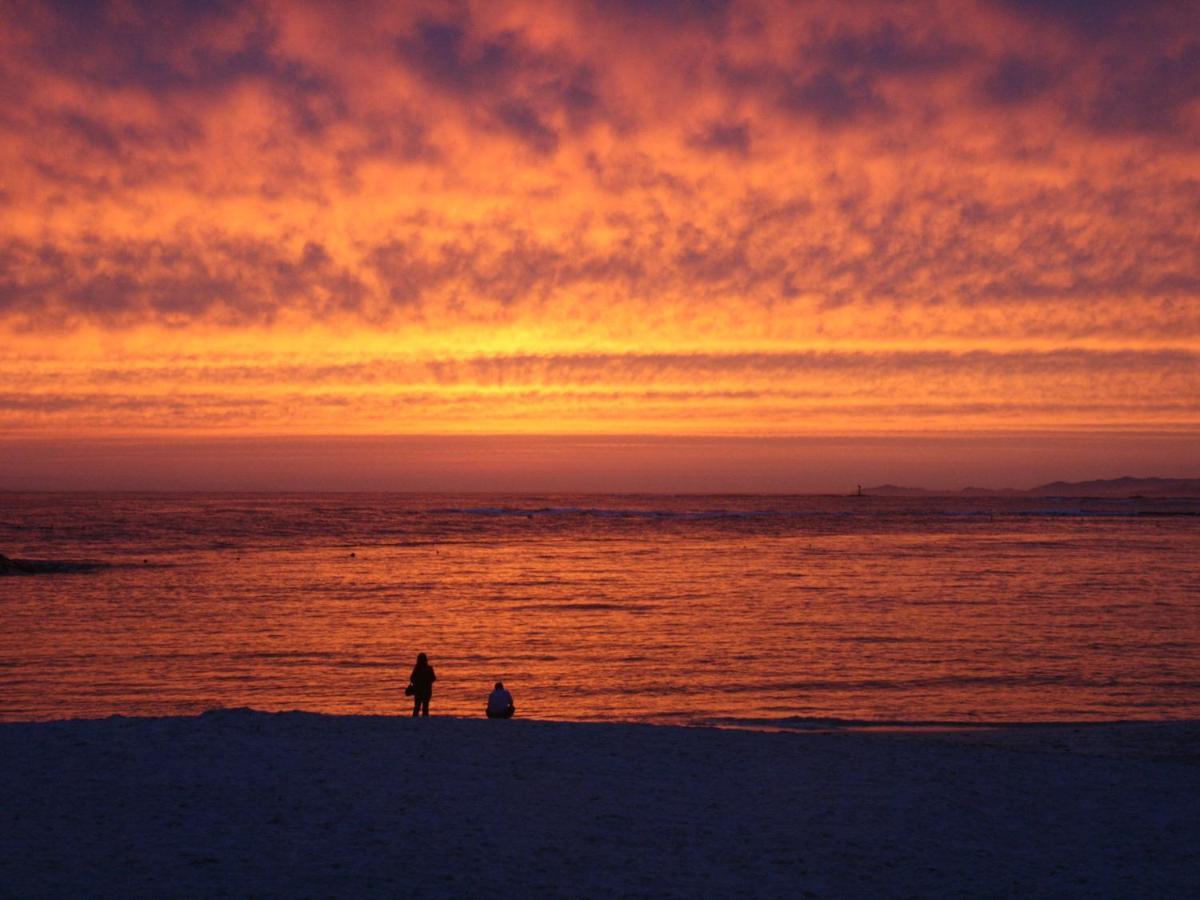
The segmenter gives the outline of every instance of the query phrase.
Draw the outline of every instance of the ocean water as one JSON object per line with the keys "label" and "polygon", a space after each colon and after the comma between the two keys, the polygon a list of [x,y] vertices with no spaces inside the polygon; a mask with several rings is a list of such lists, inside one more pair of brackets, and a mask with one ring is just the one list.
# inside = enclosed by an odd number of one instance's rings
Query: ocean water
{"label": "ocean water", "polygon": [[624,720],[807,728],[829,723],[1017,722],[1200,718],[1200,500],[926,499],[783,496],[213,495],[0,494],[0,554],[53,561],[59,572],[0,578],[0,720],[195,713],[216,707],[392,714],[412,711],[402,692],[416,653],[425,651],[438,672],[433,714],[479,715],[492,682],[501,678],[514,693],[519,716],[566,720]]}

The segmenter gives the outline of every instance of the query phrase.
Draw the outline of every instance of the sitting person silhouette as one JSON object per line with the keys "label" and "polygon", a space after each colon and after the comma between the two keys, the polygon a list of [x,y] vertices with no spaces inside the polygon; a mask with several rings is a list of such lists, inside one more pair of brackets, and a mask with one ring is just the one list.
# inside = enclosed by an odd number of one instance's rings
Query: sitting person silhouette
{"label": "sitting person silhouette", "polygon": [[486,713],[487,717],[493,719],[507,719],[512,717],[515,712],[511,693],[505,689],[503,683],[498,681],[488,698]]}

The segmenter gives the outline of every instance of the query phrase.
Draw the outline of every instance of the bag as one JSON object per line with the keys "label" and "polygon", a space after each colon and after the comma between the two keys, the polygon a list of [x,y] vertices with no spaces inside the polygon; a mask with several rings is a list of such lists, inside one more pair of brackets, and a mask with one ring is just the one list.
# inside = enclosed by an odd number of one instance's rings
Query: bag
{"label": "bag", "polygon": [[406,687],[404,692],[406,696],[413,696],[415,693],[415,686],[410,682]]}

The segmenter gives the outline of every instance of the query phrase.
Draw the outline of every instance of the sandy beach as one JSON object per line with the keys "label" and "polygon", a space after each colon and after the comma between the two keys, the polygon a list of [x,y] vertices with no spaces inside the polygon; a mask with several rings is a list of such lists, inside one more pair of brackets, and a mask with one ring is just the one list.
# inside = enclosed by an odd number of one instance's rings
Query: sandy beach
{"label": "sandy beach", "polygon": [[0,892],[7,896],[124,895],[677,895],[836,896],[991,895],[1184,896],[1200,885],[1200,726],[1193,723],[1026,727],[973,731],[772,733],[637,725],[337,716],[228,710],[193,717],[0,724],[0,787],[6,802],[0,825]]}

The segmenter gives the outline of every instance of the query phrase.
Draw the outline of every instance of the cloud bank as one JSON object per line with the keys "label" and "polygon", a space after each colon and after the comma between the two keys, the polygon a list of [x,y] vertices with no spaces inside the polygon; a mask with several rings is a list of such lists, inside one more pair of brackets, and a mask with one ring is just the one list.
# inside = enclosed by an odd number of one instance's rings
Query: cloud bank
{"label": "cloud bank", "polygon": [[1200,418],[1200,23],[1185,3],[964,2],[787,4],[743,2],[500,3],[7,3],[0,14],[0,337],[0,425],[10,434],[205,432],[296,434],[536,433],[795,434],[937,429],[1190,430]]}

